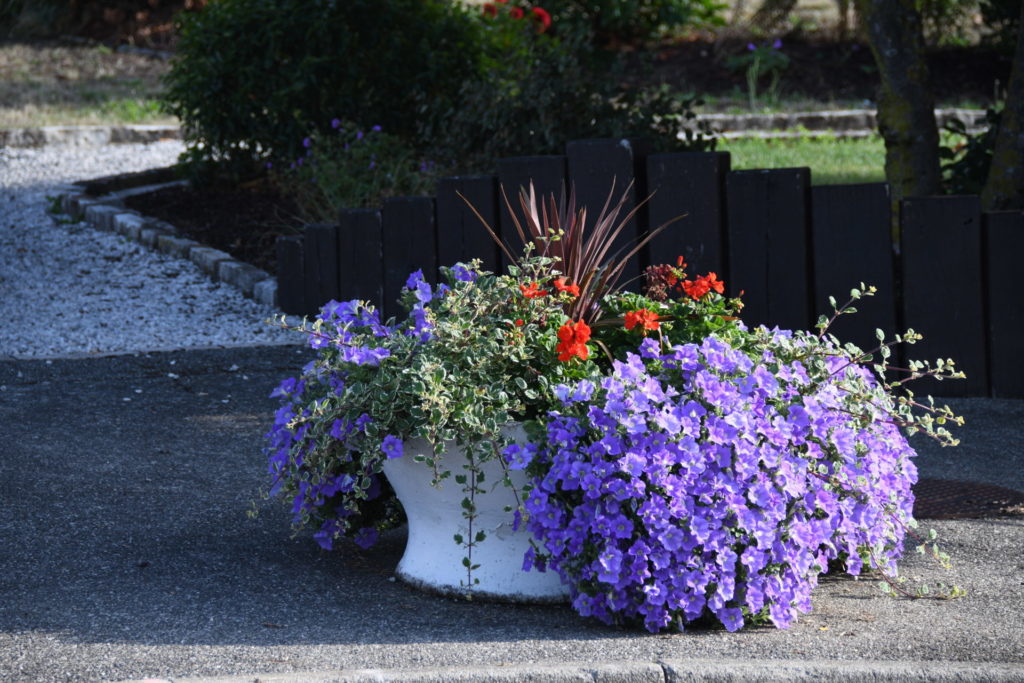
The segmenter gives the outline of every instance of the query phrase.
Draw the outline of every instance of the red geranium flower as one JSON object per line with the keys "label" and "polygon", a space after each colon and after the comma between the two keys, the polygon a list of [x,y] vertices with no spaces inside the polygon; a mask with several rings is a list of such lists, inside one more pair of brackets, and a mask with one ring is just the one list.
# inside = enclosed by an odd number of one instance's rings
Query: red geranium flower
{"label": "red geranium flower", "polygon": [[539,289],[537,282],[533,282],[528,285],[520,284],[519,286],[524,296],[529,299],[542,297],[547,295],[547,291]]}
{"label": "red geranium flower", "polygon": [[559,329],[557,334],[560,341],[556,348],[559,353],[558,360],[567,363],[574,355],[586,361],[589,355],[589,350],[586,345],[591,333],[591,328],[582,320],[577,322],[569,321]]}
{"label": "red geranium flower", "polygon": [[509,15],[514,19],[523,19],[524,13],[522,9],[518,7],[512,7],[509,11]]}
{"label": "red geranium flower", "polygon": [[532,18],[538,22],[538,33],[543,33],[550,28],[552,22],[550,14],[542,8],[538,7],[534,7],[532,10]]}
{"label": "red geranium flower", "polygon": [[685,293],[697,301],[712,290],[720,293],[724,293],[724,282],[717,279],[717,275],[713,272],[709,272],[707,275],[699,277],[693,281],[684,281],[682,284]]}
{"label": "red geranium flower", "polygon": [[639,324],[646,335],[646,330],[657,330],[660,326],[658,319],[658,315],[647,309],[637,309],[639,310],[628,312],[625,316],[625,328],[630,331]]}
{"label": "red geranium flower", "polygon": [[705,276],[705,280],[711,289],[721,294],[724,293],[724,282],[717,279],[717,276],[715,272],[710,272]]}
{"label": "red geranium flower", "polygon": [[[489,2],[482,5],[482,10],[484,15],[490,17],[497,17],[497,6]],[[501,0],[497,0],[500,2]]]}
{"label": "red geranium flower", "polygon": [[555,279],[553,283],[555,288],[560,292],[565,292],[578,297],[580,294],[579,286],[576,284],[566,284],[566,277],[560,277]]}

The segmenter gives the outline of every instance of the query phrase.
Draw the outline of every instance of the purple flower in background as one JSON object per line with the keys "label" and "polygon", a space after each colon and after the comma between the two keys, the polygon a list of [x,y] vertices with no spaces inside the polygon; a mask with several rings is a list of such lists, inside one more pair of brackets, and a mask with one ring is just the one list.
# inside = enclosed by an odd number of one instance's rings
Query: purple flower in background
{"label": "purple flower in background", "polygon": [[757,48],[755,44],[751,42],[749,42],[746,47],[747,47],[748,51],[754,52]]}
{"label": "purple flower in background", "polygon": [[380,132],[382,129],[380,125],[374,125],[371,129],[371,131],[378,132]]}
{"label": "purple flower in background", "polygon": [[363,130],[362,132],[361,130],[356,132],[356,140],[362,140],[364,136]]}
{"label": "purple flower in background", "polygon": [[341,120],[337,118],[333,118],[331,122],[331,127],[336,130],[340,128],[342,124]]}
{"label": "purple flower in background", "polygon": [[782,48],[783,44],[781,40],[782,39],[777,39],[773,42],[772,47],[773,49],[778,50]]}
{"label": "purple flower in background", "polygon": [[265,165],[265,166],[267,169],[271,169],[273,168],[273,164],[271,161],[267,161]]}
{"label": "purple flower in background", "polygon": [[310,137],[306,137],[303,141],[303,147],[307,148],[307,149],[311,147],[312,145],[312,140]]}

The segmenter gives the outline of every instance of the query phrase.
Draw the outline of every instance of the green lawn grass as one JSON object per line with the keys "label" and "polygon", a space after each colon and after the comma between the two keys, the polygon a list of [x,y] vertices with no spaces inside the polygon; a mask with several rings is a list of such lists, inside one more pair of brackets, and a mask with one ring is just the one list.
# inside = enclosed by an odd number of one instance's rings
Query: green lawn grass
{"label": "green lawn grass", "polygon": [[750,138],[720,139],[717,150],[730,152],[733,170],[768,168],[809,167],[811,171],[811,182],[815,185],[853,183],[880,182],[885,181],[884,166],[885,149],[883,141],[877,136],[862,138],[840,138],[831,135],[768,139]]}

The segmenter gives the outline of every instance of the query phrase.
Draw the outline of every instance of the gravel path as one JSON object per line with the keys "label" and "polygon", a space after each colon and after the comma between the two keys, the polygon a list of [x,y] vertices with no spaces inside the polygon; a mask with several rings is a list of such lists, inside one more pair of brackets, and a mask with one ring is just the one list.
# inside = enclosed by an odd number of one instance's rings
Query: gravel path
{"label": "gravel path", "polygon": [[166,141],[150,144],[113,145],[100,148],[48,147],[37,149],[0,148],[0,358],[51,357],[201,347],[297,342],[297,335],[265,324],[277,312],[242,296],[235,288],[212,281],[193,263],[157,253],[113,233],[100,232],[85,224],[57,223],[47,211],[61,184],[95,177],[170,165],[183,150],[181,141]]}

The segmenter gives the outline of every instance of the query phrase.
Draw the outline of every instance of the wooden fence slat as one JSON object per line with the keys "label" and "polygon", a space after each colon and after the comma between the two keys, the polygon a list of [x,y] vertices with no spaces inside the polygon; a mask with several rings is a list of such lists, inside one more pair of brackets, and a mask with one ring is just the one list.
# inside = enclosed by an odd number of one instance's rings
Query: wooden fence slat
{"label": "wooden fence slat", "polygon": [[933,361],[937,358],[952,358],[967,375],[967,380],[946,381],[920,380],[910,385],[916,394],[931,394],[945,396],[979,396],[988,394],[982,289],[981,226],[980,199],[976,196],[906,198],[901,205],[901,245],[903,296],[903,325],[924,335],[923,341],[905,348],[904,353],[912,359]]}
{"label": "wooden fence slat", "polygon": [[337,247],[338,263],[338,279],[339,299],[344,300],[358,299],[368,301],[380,310],[383,302],[383,270],[381,212],[376,209],[347,209],[340,211]]}
{"label": "wooden fence slat", "polygon": [[811,324],[812,281],[810,277],[808,239],[810,170],[806,168],[736,171],[729,173],[726,178],[728,263],[730,271],[726,292],[733,296],[743,290],[745,306],[742,317],[749,326],[763,324],[791,329],[806,328]]}
{"label": "wooden fence slat", "polygon": [[307,301],[318,309],[329,301],[338,299],[340,295],[338,287],[338,224],[309,224],[304,228],[304,262],[306,266],[307,290]]}
{"label": "wooden fence slat", "polygon": [[1024,398],[1024,363],[1021,359],[1021,353],[1024,349],[1024,309],[1016,283],[1019,277],[1019,262],[1024,250],[1024,211],[1005,211],[984,214],[987,249],[985,270],[989,318],[988,333],[991,367],[991,394],[996,397]]}
{"label": "wooden fence slat", "polygon": [[494,231],[499,233],[497,179],[492,176],[462,176],[440,179],[437,192],[437,229],[439,266],[450,266],[458,262],[466,262],[479,257],[485,270],[496,271],[499,264],[498,247],[478,218],[459,194],[465,198]]}
{"label": "wooden fence slat", "polygon": [[[521,254],[522,247],[513,224],[512,219],[501,193],[502,188],[520,221],[522,216],[519,199],[520,188],[528,189],[532,180],[538,200],[554,195],[556,202],[564,188],[568,195],[566,157],[562,155],[542,155],[501,159],[497,163],[499,190],[498,194],[501,234],[511,253],[517,257]],[[502,267],[507,266],[506,259],[502,256]]]}
{"label": "wooden fence slat", "polygon": [[[627,198],[623,205],[620,218],[628,214],[646,194],[646,172],[645,163],[649,148],[648,141],[641,139],[595,139],[570,142],[565,146],[570,190],[574,190],[578,208],[586,208],[586,226],[591,229],[610,195],[612,207],[625,194]],[[635,246],[640,226],[648,227],[645,205],[632,220],[626,224],[614,243],[614,250],[624,254]],[[642,256],[634,256],[623,272],[622,281],[632,281],[634,290],[639,283],[636,279],[647,264],[646,253]]]}
{"label": "wooden fence slat", "polygon": [[814,316],[832,317],[833,311],[827,297],[833,296],[840,306],[849,299],[849,292],[862,282],[877,287],[876,296],[861,299],[856,305],[857,314],[840,316],[829,330],[844,342],[852,342],[867,351],[877,346],[876,330],[881,329],[890,339],[897,330],[891,223],[891,201],[888,184],[883,183],[843,185],[824,185],[811,187],[813,260],[815,301]]}
{"label": "wooden fence slat", "polygon": [[690,275],[714,272],[722,279],[729,281],[729,274],[726,268],[723,241],[725,233],[725,177],[730,169],[730,156],[728,152],[683,152],[651,155],[647,161],[647,193],[654,193],[649,202],[648,211],[650,228],[655,228],[680,216],[684,216],[652,240],[649,245],[650,262],[655,264],[666,263],[675,264],[677,256],[683,256],[690,269]]}
{"label": "wooden fence slat", "polygon": [[306,305],[305,295],[306,291],[303,263],[303,239],[301,235],[278,237],[276,241],[277,257],[278,305],[284,313],[296,315],[306,315],[309,311]]}
{"label": "wooden fence slat", "polygon": [[382,251],[384,263],[383,307],[386,318],[402,312],[397,300],[410,274],[421,269],[426,280],[433,283],[437,282],[438,270],[437,262],[434,199],[429,197],[406,197],[386,199],[382,211]]}

